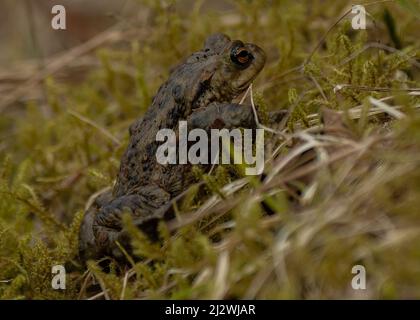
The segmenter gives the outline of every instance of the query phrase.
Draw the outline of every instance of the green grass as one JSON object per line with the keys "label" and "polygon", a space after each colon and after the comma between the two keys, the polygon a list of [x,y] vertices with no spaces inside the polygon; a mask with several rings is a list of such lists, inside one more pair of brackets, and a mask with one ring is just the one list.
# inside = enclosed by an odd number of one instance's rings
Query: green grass
{"label": "green grass", "polygon": [[[327,31],[351,5],[342,1],[283,1],[231,1],[229,11],[203,12],[198,4],[189,12],[146,0],[150,18],[147,25],[137,26],[127,23],[122,26],[131,29],[130,36],[96,51],[94,60],[100,62],[77,84],[50,76],[43,81],[46,101],[32,101],[6,109],[0,118],[0,297],[4,299],[149,298],[271,298],[420,298],[420,130],[419,95],[408,95],[408,88],[420,88],[420,40],[418,36],[420,20],[406,0],[369,5],[368,31],[353,31],[347,18],[335,25],[317,50],[313,51]],[[127,266],[110,261],[110,270],[104,271],[92,260],[85,267],[77,258],[78,230],[87,203],[92,194],[112,185],[118,170],[120,158],[128,141],[128,125],[146,110],[158,86],[167,78],[170,67],[200,48],[206,36],[217,31],[260,45],[268,54],[268,64],[253,85],[255,103],[265,110],[288,109],[292,112],[282,132],[288,141],[271,138],[276,159],[265,167],[270,182],[243,179],[235,180],[240,173],[239,168],[219,167],[209,175],[197,172],[205,185],[193,186],[184,200],[176,205],[179,221],[175,233],[171,235],[166,225],[161,225],[162,246],[148,241],[127,219],[136,258]],[[352,138],[317,134],[318,113],[323,107],[342,111],[345,125]],[[67,290],[51,290],[51,266],[64,263],[67,270]],[[298,159],[296,147],[314,142],[314,163],[295,169],[290,165]],[[352,267],[358,264],[365,266],[367,273],[367,291],[351,290]],[[385,106],[371,102],[370,97],[377,99],[388,97]],[[274,214],[268,216],[262,201]],[[400,42],[401,50],[389,50]]]}

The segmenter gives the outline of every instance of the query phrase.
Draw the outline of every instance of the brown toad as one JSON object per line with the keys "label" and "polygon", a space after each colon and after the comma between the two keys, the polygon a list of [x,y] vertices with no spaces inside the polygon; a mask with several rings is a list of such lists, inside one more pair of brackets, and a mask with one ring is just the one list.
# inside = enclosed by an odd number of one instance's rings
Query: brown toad
{"label": "brown toad", "polygon": [[161,165],[156,160],[156,151],[161,142],[156,141],[156,133],[163,128],[176,129],[180,120],[186,120],[189,128],[201,128],[207,130],[214,127],[231,129],[236,127],[253,128],[255,123],[251,106],[235,104],[231,101],[245,91],[264,66],[266,58],[262,49],[253,44],[234,41],[222,34],[215,34],[207,38],[202,50],[193,54],[171,72],[168,81],[161,86],[144,117],[136,121],[130,128],[130,141],[121,161],[119,173],[113,190],[98,197],[85,215],[80,234],[80,252],[83,259],[99,257],[105,255],[122,256],[116,242],[127,245],[121,219],[123,212],[129,212],[142,230],[149,234],[153,232],[157,222],[164,217],[169,202],[187,188],[191,183],[191,165]]}

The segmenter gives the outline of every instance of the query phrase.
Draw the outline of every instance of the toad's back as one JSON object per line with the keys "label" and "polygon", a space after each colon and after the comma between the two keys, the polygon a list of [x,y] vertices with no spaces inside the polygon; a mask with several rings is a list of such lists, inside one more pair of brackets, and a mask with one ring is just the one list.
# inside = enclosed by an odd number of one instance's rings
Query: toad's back
{"label": "toad's back", "polygon": [[232,42],[229,38],[223,35],[215,35],[207,41],[203,49],[195,53],[174,69],[169,78],[159,89],[143,119],[137,120],[130,128],[130,139],[129,144],[122,158],[116,185],[113,192],[114,196],[120,196],[126,194],[135,193],[138,188],[148,184],[153,183],[164,188],[173,195],[178,189],[179,179],[184,179],[182,171],[187,169],[185,167],[173,166],[169,168],[156,163],[156,152],[160,142],[156,142],[156,134],[161,129],[176,129],[180,120],[184,120],[191,114],[194,109],[206,107],[210,102],[230,102],[235,93],[230,90],[231,70],[225,70],[226,66],[223,62],[223,52]]}

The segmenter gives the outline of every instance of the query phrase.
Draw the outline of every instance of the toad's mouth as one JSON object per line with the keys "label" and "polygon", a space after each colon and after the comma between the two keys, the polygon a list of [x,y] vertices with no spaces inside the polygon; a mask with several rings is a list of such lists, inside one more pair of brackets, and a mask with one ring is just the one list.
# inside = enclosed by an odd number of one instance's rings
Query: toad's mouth
{"label": "toad's mouth", "polygon": [[255,80],[253,79],[250,81],[246,82],[242,85],[237,88],[238,91],[240,91],[238,94],[238,96],[241,95],[248,90],[252,83],[252,80]]}
{"label": "toad's mouth", "polygon": [[256,65],[250,65],[248,74],[244,74],[240,76],[231,83],[231,86],[235,96],[241,95],[244,91],[246,91],[255,79],[262,69],[263,65],[262,66]]}
{"label": "toad's mouth", "polygon": [[253,82],[256,76],[253,76],[253,77],[249,79],[246,81],[244,81],[240,84],[234,84],[236,85],[232,88],[234,91],[234,100],[235,100],[239,97],[240,97],[244,96]]}
{"label": "toad's mouth", "polygon": [[232,103],[233,103],[244,106],[245,105],[247,105],[248,104],[244,102],[246,101],[248,96],[249,96],[250,90],[252,90],[251,85],[252,87],[252,83],[250,83],[246,85],[245,84],[243,89],[233,100],[232,98]]}

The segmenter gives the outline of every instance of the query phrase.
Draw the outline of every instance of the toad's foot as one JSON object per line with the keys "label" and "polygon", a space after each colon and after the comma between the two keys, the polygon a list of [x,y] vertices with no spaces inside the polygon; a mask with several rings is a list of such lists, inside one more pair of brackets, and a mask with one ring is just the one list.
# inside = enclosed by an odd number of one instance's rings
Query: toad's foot
{"label": "toad's foot", "polygon": [[129,238],[123,227],[122,218],[123,214],[130,214],[136,221],[141,230],[151,237],[155,237],[157,222],[162,218],[165,213],[161,208],[165,208],[170,199],[170,195],[161,188],[154,186],[144,186],[140,192],[118,197],[101,206],[100,200],[96,202],[87,212],[81,229],[80,253],[83,260],[94,259],[105,255],[112,256],[116,258],[123,258],[123,253],[119,247],[129,248]]}

